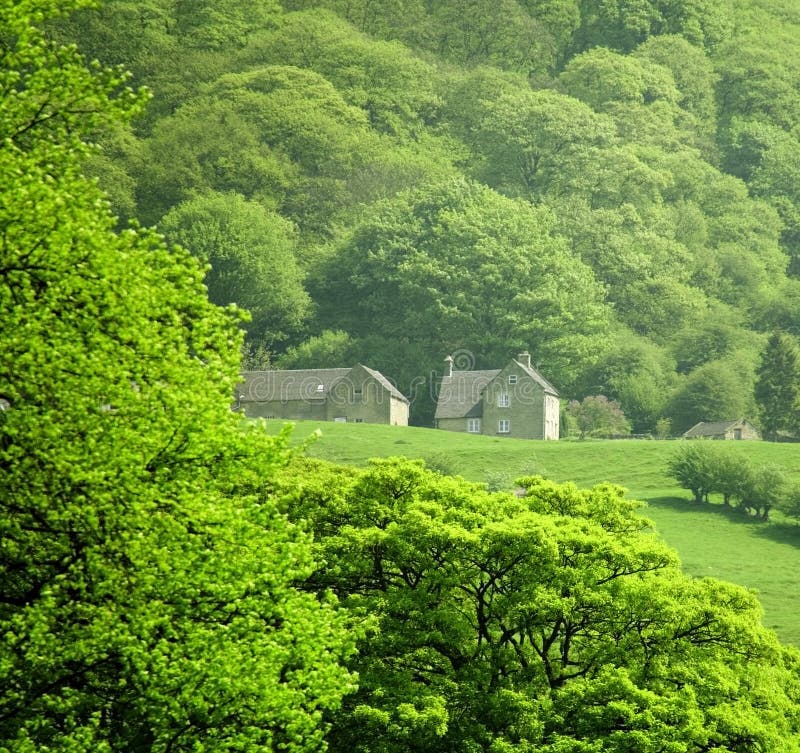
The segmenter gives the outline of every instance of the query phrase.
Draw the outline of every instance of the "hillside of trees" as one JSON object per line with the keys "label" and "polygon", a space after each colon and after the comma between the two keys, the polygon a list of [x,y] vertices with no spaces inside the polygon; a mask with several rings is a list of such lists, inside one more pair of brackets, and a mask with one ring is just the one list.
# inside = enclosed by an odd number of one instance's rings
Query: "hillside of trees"
{"label": "hillside of trees", "polygon": [[[0,0],[0,752],[15,753],[795,753],[800,752],[800,654],[764,627],[755,595],[732,584],[687,575],[619,487],[606,483],[587,490],[533,476],[518,479],[523,497],[442,475],[417,461],[387,459],[360,470],[314,461],[230,410],[246,335],[254,359],[331,357],[368,346],[387,361],[459,340],[491,354],[524,332],[573,390],[599,366],[622,369],[622,344],[644,354],[636,378],[657,363],[682,389],[714,361],[671,366],[677,346],[657,307],[612,305],[614,264],[581,258],[580,232],[643,233],[642,272],[626,281],[675,290],[709,311],[734,311],[732,275],[701,281],[698,255],[740,251],[751,271],[741,320],[752,326],[779,311],[767,292],[791,285],[786,221],[792,202],[752,197],[745,184],[704,160],[701,133],[677,94],[633,104],[588,104],[560,90],[595,91],[581,84],[580,62],[622,53],[569,51],[601,31],[625,50],[655,21],[641,5],[636,27],[547,5],[548,26],[512,3],[476,36],[461,8],[402,9],[403,28],[365,4],[361,20],[378,26],[372,38],[328,12],[218,3],[121,3],[90,11],[81,0]],[[717,50],[737,39],[724,14],[672,14],[659,10],[660,21]],[[678,230],[679,213],[666,199],[670,177],[693,164],[703,174],[682,199],[707,235],[693,246]],[[520,33],[549,52],[551,88],[526,89],[520,78]],[[86,62],[75,47],[58,41],[78,37],[108,58],[121,57],[158,93],[149,104],[120,70]],[[650,107],[675,111],[676,142],[667,149],[652,132],[638,144],[621,138],[625,123],[646,133]],[[618,208],[595,193],[607,184],[617,190],[642,175],[626,204],[633,226],[615,228]],[[305,43],[317,34],[343,45],[325,77],[313,68],[337,47]],[[731,323],[738,359],[760,331]],[[666,72],[632,55],[662,91],[671,91]],[[794,364],[780,336],[770,336],[774,361]],[[669,261],[676,248],[695,277],[681,280]],[[632,334],[634,312],[652,317],[641,335]],[[309,66],[268,60],[278,50]],[[398,69],[405,84],[381,90]],[[766,173],[768,144],[752,176]],[[359,49],[377,68],[356,66]],[[360,286],[362,297],[334,298]],[[476,55],[493,66],[465,66]]]}
{"label": "hillside of trees", "polygon": [[[321,367],[363,361],[391,376],[406,394],[424,378],[433,384],[447,353],[466,350],[476,368],[490,368],[525,348],[567,400],[602,394],[620,403],[635,432],[651,432],[666,417],[675,433],[700,420],[757,417],[752,390],[761,350],[772,330],[800,334],[800,53],[800,7],[763,0],[433,0],[285,0],[110,1],[57,22],[52,31],[90,58],[131,70],[134,87],[148,86],[153,98],[131,128],[100,129],[89,171],[109,194],[121,227],[131,220],[150,225],[212,266],[205,279],[212,301],[248,309],[246,366]],[[423,425],[431,420],[430,389],[415,389],[412,420]]]}

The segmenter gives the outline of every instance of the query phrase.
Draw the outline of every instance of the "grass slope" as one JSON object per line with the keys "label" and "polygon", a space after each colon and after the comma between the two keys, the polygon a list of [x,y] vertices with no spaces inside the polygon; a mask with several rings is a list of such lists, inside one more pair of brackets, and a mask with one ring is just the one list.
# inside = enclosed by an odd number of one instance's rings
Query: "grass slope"
{"label": "grass slope", "polygon": [[[665,541],[679,552],[685,571],[697,576],[713,576],[757,590],[765,612],[765,624],[777,631],[782,640],[800,647],[800,525],[778,519],[767,524],[746,519],[720,505],[696,506],[665,472],[666,460],[675,450],[678,442],[634,440],[544,442],[457,434],[429,429],[356,424],[297,422],[294,434],[296,440],[305,440],[318,428],[322,435],[309,449],[310,455],[345,464],[362,465],[370,458],[394,455],[425,459],[436,468],[476,481],[488,481],[508,489],[516,475],[539,474],[558,481],[571,481],[586,487],[606,480],[626,487],[630,497],[647,502],[646,515],[653,520]],[[734,449],[756,462],[774,463],[785,467],[794,478],[800,481],[800,446],[757,442],[735,443]],[[283,422],[267,422],[270,430],[278,431]]]}

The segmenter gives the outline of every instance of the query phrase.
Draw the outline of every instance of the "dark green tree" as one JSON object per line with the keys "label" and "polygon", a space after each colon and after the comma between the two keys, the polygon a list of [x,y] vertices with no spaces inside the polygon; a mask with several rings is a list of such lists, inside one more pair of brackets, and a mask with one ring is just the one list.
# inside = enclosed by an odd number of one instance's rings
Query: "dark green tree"
{"label": "dark green tree", "polygon": [[247,325],[248,339],[269,346],[284,341],[299,330],[309,310],[309,302],[295,256],[297,232],[291,223],[260,205],[237,194],[210,193],[187,201],[174,208],[162,218],[158,226],[170,242],[181,244],[205,264],[210,266],[205,278],[210,300],[218,305],[236,304],[250,312],[251,320]]}
{"label": "dark green tree", "polygon": [[328,327],[341,329],[357,340],[382,339],[381,352],[412,356],[403,373],[392,372],[402,383],[440,365],[444,354],[460,348],[471,350],[483,364],[505,362],[511,353],[530,348],[549,379],[562,387],[595,358],[606,338],[609,311],[604,307],[603,292],[588,269],[552,231],[552,216],[521,201],[510,200],[479,184],[461,179],[418,188],[375,206],[316,273],[313,285],[321,316]]}
{"label": "dark green tree", "polygon": [[763,429],[766,438],[775,441],[779,431],[797,428],[797,414],[800,409],[798,402],[800,398],[800,357],[795,339],[786,333],[775,332],[770,337],[762,353],[761,362],[758,367],[754,393],[759,410]]}

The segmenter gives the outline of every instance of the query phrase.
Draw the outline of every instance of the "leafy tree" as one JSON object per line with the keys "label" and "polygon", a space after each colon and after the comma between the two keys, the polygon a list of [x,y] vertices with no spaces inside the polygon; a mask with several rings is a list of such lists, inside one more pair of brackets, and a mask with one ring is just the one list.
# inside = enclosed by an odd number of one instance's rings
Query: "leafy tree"
{"label": "leafy tree", "polygon": [[[634,55],[662,65],[670,70],[679,92],[678,104],[687,112],[694,116],[694,127],[709,139],[716,133],[717,107],[715,99],[715,88],[717,77],[711,60],[702,48],[693,45],[681,36],[661,34],[648,39],[634,51]],[[706,149],[710,150],[713,145],[707,144]]]}
{"label": "leafy tree", "polygon": [[753,415],[755,411],[753,396],[754,366],[748,353],[738,351],[732,357],[711,361],[701,366],[688,375],[671,396],[666,415],[672,419],[676,432],[682,432],[701,421],[729,420]]}
{"label": "leafy tree", "polygon": [[582,392],[597,392],[619,402],[636,433],[653,432],[659,418],[663,416],[669,396],[675,385],[675,363],[666,351],[653,343],[624,329],[613,340],[610,347],[598,361],[596,365],[584,375],[579,388]]}
{"label": "leafy tree", "polygon": [[606,484],[587,491],[529,476],[518,481],[528,492],[523,499],[427,471],[421,462],[392,459],[375,461],[365,470],[339,469],[316,462],[288,470],[288,475],[307,472],[309,481],[298,496],[291,514],[310,521],[323,563],[310,580],[309,587],[334,589],[348,608],[374,617],[373,632],[362,641],[352,666],[359,671],[360,686],[333,721],[330,746],[335,753],[465,750],[559,753],[599,751],[737,749],[743,752],[796,750],[793,659],[758,622],[760,611],[752,595],[734,586],[682,575],[674,554],[660,543],[619,488]]}
{"label": "leafy tree", "polygon": [[675,359],[677,372],[687,374],[707,362],[726,358],[738,351],[747,351],[754,354],[760,349],[762,337],[747,330],[741,313],[728,306],[718,304],[712,306],[695,320],[676,332],[668,347]]}
{"label": "leafy tree", "polygon": [[615,141],[614,122],[607,116],[596,113],[588,106],[566,95],[549,90],[537,91],[514,90],[496,93],[491,100],[483,103],[483,115],[475,139],[481,161],[480,176],[491,185],[504,193],[536,200],[546,195],[589,194],[611,173],[609,159],[603,151]]}
{"label": "leafy tree", "polygon": [[487,64],[502,68],[527,71],[535,68],[542,53],[542,47],[546,40],[540,38],[539,28],[517,0],[434,0],[429,3],[431,28],[429,33],[432,38],[429,44],[443,58],[455,61],[469,67],[478,64]]}
{"label": "leafy tree", "polygon": [[292,369],[329,368],[334,365],[339,366],[351,365],[358,359],[354,356],[355,348],[352,338],[345,332],[341,331],[324,331],[320,335],[312,337],[296,346],[289,348],[280,358],[277,365],[281,368]]}
{"label": "leafy tree", "polygon": [[401,382],[419,375],[419,370],[439,367],[443,354],[459,348],[467,348],[488,364],[506,361],[510,353],[532,347],[543,370],[556,384],[564,386],[582,366],[590,362],[603,342],[608,321],[601,290],[588,269],[570,254],[562,240],[552,233],[551,216],[520,201],[512,201],[472,182],[457,180],[420,188],[378,205],[340,245],[314,279],[315,297],[320,303],[320,319],[362,341],[374,336],[385,341],[382,350],[418,354],[397,377]]}
{"label": "leafy tree", "polygon": [[707,502],[709,494],[717,490],[718,484],[717,469],[721,454],[725,452],[724,448],[712,441],[698,440],[684,443],[678,449],[669,459],[667,465],[667,470],[670,475],[677,480],[681,487],[687,489],[692,492],[694,501],[698,503]]}
{"label": "leafy tree", "polygon": [[172,209],[159,223],[159,228],[171,242],[180,243],[210,267],[205,278],[210,300],[219,305],[236,304],[250,312],[251,320],[247,328],[250,339],[270,345],[285,339],[298,331],[309,309],[309,302],[295,258],[295,231],[291,224],[273,212],[269,212],[260,205],[235,194],[208,194],[185,202]]}
{"label": "leafy tree", "polygon": [[313,70],[332,83],[348,103],[365,110],[371,126],[377,130],[403,137],[420,135],[426,123],[434,119],[440,98],[434,88],[438,78],[434,67],[414,55],[401,44],[373,40],[355,32],[351,26],[330,13],[317,9],[284,15],[274,29],[260,33],[248,46],[242,62],[262,66],[268,63],[290,65]]}
{"label": "leafy tree", "polygon": [[708,0],[684,0],[677,2],[666,0],[605,0],[599,3],[581,0],[581,27],[576,31],[574,47],[580,51],[601,44],[626,53],[650,37],[659,34],[679,34],[694,44],[712,48],[730,37],[734,24],[734,9],[729,2],[712,2]]}
{"label": "leafy tree", "polygon": [[589,395],[579,402],[576,400],[570,401],[567,407],[567,412],[575,419],[581,440],[587,436],[607,436],[630,434],[630,425],[618,402],[609,399],[603,395]]}
{"label": "leafy tree", "polygon": [[0,245],[0,445],[0,748],[11,753],[276,749],[305,753],[325,748],[319,710],[336,705],[353,680],[338,664],[353,641],[330,603],[293,587],[313,570],[308,541],[280,512],[278,499],[257,501],[249,491],[258,473],[270,474],[287,459],[285,441],[242,431],[229,408],[240,344],[234,315],[207,302],[200,267],[185,251],[167,249],[158,235],[133,229],[117,234],[102,193],[80,173],[89,135],[105,122],[128,116],[141,102],[117,72],[87,69],[75,50],[48,42],[35,24],[74,3],[0,0],[0,225],[3,241]]}
{"label": "leafy tree", "polygon": [[558,79],[561,90],[601,111],[613,110],[616,104],[622,104],[628,107],[655,102],[661,100],[670,103],[677,103],[679,95],[670,69],[646,59],[623,55],[601,47],[596,47],[575,57],[568,63]]}
{"label": "leafy tree", "polygon": [[788,486],[788,480],[785,469],[773,464],[765,464],[748,469],[743,479],[738,493],[739,505],[742,509],[749,512],[763,520],[768,520],[770,511],[774,508],[783,507],[785,502]]}
{"label": "leafy tree", "polygon": [[794,428],[796,412],[800,409],[797,402],[800,398],[800,355],[794,338],[784,333],[774,332],[763,350],[755,384],[755,399],[758,406],[765,435],[769,439],[776,440],[779,431]]}

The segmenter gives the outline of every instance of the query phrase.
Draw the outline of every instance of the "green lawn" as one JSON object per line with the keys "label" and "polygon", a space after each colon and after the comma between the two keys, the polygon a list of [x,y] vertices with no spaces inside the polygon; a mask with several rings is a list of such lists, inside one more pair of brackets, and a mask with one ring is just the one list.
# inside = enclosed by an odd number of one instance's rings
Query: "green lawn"
{"label": "green lawn", "polygon": [[[773,628],[785,642],[800,646],[800,525],[781,520],[764,523],[748,520],[716,504],[700,507],[691,502],[688,493],[678,488],[665,472],[666,460],[679,444],[675,441],[601,440],[545,442],[474,436],[420,428],[328,423],[298,422],[293,435],[297,441],[308,438],[317,428],[323,435],[310,446],[309,455],[347,464],[362,465],[370,458],[397,455],[426,458],[436,467],[478,481],[489,481],[509,487],[516,475],[537,473],[558,481],[573,481],[583,487],[607,480],[628,488],[630,497],[648,502],[647,516],[653,520],[664,539],[679,552],[685,571],[694,575],[721,578],[757,590],[765,611],[765,624]],[[780,464],[800,482],[800,445],[743,442],[734,444],[734,449],[755,461]],[[281,421],[267,422],[270,430],[278,431]]]}

